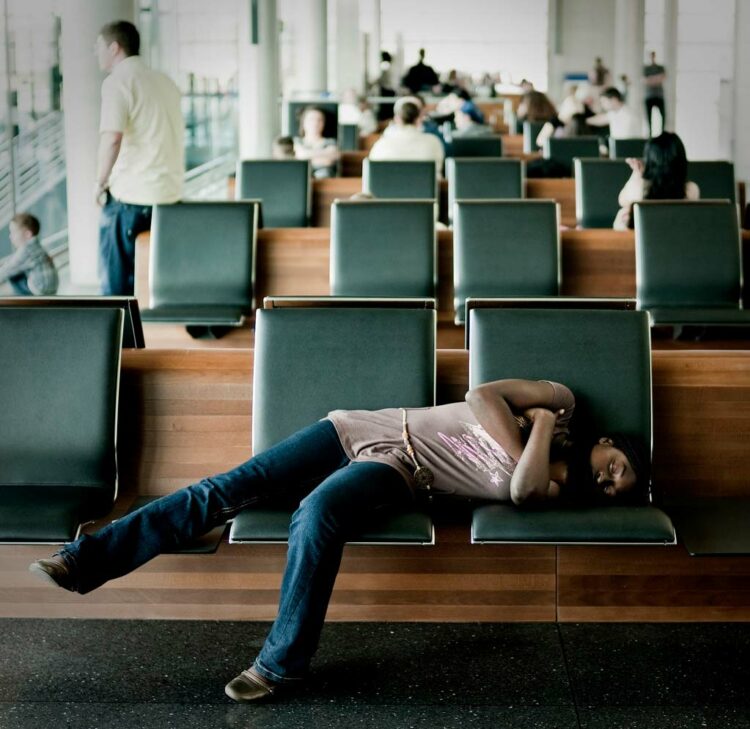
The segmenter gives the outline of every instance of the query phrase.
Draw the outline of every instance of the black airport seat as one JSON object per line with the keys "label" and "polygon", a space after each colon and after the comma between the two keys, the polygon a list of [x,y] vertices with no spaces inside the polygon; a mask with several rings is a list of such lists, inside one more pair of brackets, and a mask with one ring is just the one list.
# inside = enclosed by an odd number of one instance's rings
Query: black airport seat
{"label": "black airport seat", "polygon": [[575,158],[574,163],[576,215],[578,227],[586,228],[611,228],[619,209],[618,196],[623,187],[627,183],[632,171],[624,160],[580,158]]}
{"label": "black airport seat", "polygon": [[260,200],[262,207],[262,228],[290,227],[307,227],[311,216],[312,197],[311,170],[309,161],[292,159],[286,160],[256,159],[238,161],[237,168],[235,194],[235,200]]}
{"label": "black airport seat", "polygon": [[431,161],[373,161],[368,158],[363,161],[363,191],[377,198],[390,199],[429,200],[436,201],[438,192],[437,182],[436,163]]}

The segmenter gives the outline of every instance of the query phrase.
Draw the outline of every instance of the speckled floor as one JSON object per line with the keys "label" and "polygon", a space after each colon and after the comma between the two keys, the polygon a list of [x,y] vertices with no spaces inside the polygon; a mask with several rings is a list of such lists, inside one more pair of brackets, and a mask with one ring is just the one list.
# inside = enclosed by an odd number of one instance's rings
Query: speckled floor
{"label": "speckled floor", "polygon": [[237,705],[223,695],[224,684],[252,661],[268,629],[267,623],[154,621],[48,620],[0,619],[0,728],[5,729],[113,729],[272,728],[425,727],[571,729],[657,729],[705,727],[750,729],[750,624],[436,624],[340,623],[327,625],[309,680],[283,698],[261,705]]}

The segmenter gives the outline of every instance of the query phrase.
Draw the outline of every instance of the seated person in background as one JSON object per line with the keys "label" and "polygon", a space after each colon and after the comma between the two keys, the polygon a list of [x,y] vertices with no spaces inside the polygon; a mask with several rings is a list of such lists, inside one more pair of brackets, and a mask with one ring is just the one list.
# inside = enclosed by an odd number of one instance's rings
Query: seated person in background
{"label": "seated person in background", "polygon": [[547,95],[541,92],[532,90],[526,93],[523,97],[519,105],[516,113],[518,119],[531,122],[550,122],[555,126],[560,126],[561,123],[558,117],[556,108]]}
{"label": "seated person in background", "polygon": [[304,109],[300,119],[300,136],[294,138],[294,150],[296,159],[310,159],[313,177],[317,179],[335,176],[339,154],[336,140],[323,136],[325,125],[325,113],[321,108],[311,106]]}
{"label": "seated person in background", "polygon": [[388,160],[432,160],[436,162],[439,172],[444,158],[444,150],[442,144],[436,135],[421,131],[418,127],[421,117],[421,110],[413,100],[408,98],[400,100],[395,106],[395,113],[394,122],[373,146],[368,157],[373,161]]}
{"label": "seated person in background", "polygon": [[247,507],[268,506],[281,499],[298,504],[289,534],[288,556],[276,619],[254,663],[227,684],[224,691],[235,701],[249,703],[277,694],[305,678],[318,644],[345,543],[358,535],[378,515],[413,507],[416,498],[432,493],[524,504],[646,504],[650,453],[645,444],[625,435],[571,440],[569,436],[575,401],[572,391],[560,383],[514,379],[485,383],[469,391],[462,402],[413,409],[337,410],[228,472],[206,479],[157,500],[64,547],[51,558],[34,561],[29,570],[50,583],[83,594],[132,571],[163,552],[179,547],[232,518]]}
{"label": "seated person in background", "polygon": [[634,113],[624,102],[620,91],[612,86],[602,92],[600,99],[603,112],[590,117],[586,122],[593,127],[609,127],[609,135],[615,139],[636,138],[642,136],[642,121],[639,115]]}
{"label": "seated person in background", "polygon": [[37,218],[28,213],[19,213],[12,218],[9,225],[9,237],[15,251],[0,263],[0,283],[9,282],[15,294],[22,295],[53,295],[57,293],[58,285],[58,275],[52,260],[42,247],[39,240],[40,224]]}
{"label": "seated person in background", "polygon": [[452,133],[452,137],[459,138],[475,137],[492,135],[494,132],[491,127],[483,123],[483,117],[477,112],[477,108],[472,102],[464,102],[460,108],[455,111],[453,116],[456,129]]}
{"label": "seated person in background", "polygon": [[365,97],[358,96],[354,89],[348,89],[343,92],[338,108],[338,124],[357,125],[360,136],[365,136],[377,132],[377,120],[373,111]]}
{"label": "seated person in background", "polygon": [[613,224],[614,230],[626,230],[633,227],[632,205],[642,200],[678,200],[682,199],[697,200],[700,196],[700,190],[695,183],[687,180],[687,159],[684,146],[677,134],[665,132],[659,136],[652,138],[645,144],[643,160],[628,157],[627,162],[633,171],[630,178],[619,194],[618,199],[620,207]]}
{"label": "seated person in background", "polygon": [[295,159],[295,151],[293,138],[288,136],[280,136],[275,138],[272,145],[272,159]]}

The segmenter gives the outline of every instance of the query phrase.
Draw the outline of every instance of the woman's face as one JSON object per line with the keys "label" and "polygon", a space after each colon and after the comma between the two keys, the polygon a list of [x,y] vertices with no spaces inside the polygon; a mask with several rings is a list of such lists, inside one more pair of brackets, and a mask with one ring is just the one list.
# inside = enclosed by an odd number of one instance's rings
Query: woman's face
{"label": "woman's face", "polygon": [[325,124],[324,114],[317,110],[313,110],[305,113],[303,121],[303,134],[307,137],[318,137],[322,136],[323,131]]}
{"label": "woman's face", "polygon": [[607,497],[613,498],[630,490],[635,486],[637,479],[631,463],[622,451],[614,447],[611,439],[602,437],[596,445],[592,448],[590,460],[595,489]]}

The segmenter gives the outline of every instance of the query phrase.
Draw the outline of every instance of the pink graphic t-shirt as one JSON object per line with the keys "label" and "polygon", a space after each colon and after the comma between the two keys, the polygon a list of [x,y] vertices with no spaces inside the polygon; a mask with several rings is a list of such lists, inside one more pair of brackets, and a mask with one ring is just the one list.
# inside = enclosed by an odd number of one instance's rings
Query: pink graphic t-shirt
{"label": "pink graphic t-shirt", "polygon": [[[467,403],[458,402],[434,407],[407,409],[407,420],[411,441],[420,465],[430,468],[435,476],[433,491],[481,499],[510,500],[510,481],[517,462],[493,439],[477,421]],[[402,436],[402,411],[398,407],[376,411],[354,410],[336,410],[327,415],[336,428],[344,450],[352,461],[380,461],[388,464],[400,471],[412,488],[414,465],[406,452]],[[574,396],[568,388],[558,383],[550,383],[554,389],[553,401],[549,407],[554,410],[565,409],[565,414],[558,421],[554,434],[566,433],[575,405]]]}

